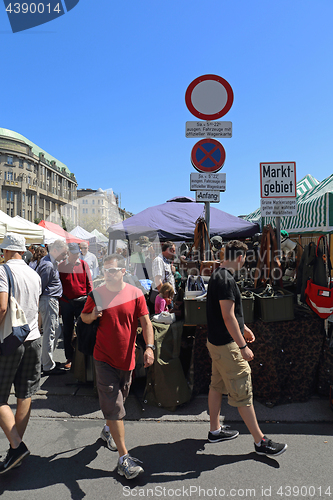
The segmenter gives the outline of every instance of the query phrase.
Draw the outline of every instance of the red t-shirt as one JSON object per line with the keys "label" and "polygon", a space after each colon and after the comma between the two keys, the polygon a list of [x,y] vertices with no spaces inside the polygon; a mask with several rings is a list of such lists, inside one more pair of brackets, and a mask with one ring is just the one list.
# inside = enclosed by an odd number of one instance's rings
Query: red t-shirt
{"label": "red t-shirt", "polygon": [[83,260],[79,259],[73,265],[65,261],[59,264],[58,269],[60,278],[63,288],[63,299],[67,299],[71,300],[88,294],[93,288],[92,280],[89,265]]}
{"label": "red t-shirt", "polygon": [[[135,369],[135,344],[138,322],[138,318],[148,314],[148,311],[145,299],[141,291],[137,288],[126,283],[124,289],[118,292],[112,292],[107,289],[105,285],[95,290],[101,298],[103,314],[99,321],[95,346],[93,355],[96,360],[107,363],[115,368],[126,371]],[[89,295],[82,313],[91,313],[96,304]]]}

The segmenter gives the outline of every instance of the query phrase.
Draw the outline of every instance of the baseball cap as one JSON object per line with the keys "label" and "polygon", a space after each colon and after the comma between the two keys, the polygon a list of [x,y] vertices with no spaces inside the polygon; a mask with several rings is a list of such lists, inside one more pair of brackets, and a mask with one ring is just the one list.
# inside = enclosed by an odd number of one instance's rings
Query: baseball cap
{"label": "baseball cap", "polygon": [[78,244],[76,243],[69,243],[68,245],[68,249],[70,253],[74,254],[78,254],[80,253],[80,249]]}

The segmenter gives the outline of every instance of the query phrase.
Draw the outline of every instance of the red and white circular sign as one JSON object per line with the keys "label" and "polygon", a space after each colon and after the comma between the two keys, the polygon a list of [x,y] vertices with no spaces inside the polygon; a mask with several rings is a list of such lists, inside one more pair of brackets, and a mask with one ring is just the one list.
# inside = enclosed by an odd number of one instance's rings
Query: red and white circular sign
{"label": "red and white circular sign", "polygon": [[204,75],[193,80],[186,90],[185,97],[185,101],[188,109],[193,115],[200,119],[209,121],[218,119],[225,115],[230,109],[233,103],[233,91],[229,83],[221,77],[216,75]]}

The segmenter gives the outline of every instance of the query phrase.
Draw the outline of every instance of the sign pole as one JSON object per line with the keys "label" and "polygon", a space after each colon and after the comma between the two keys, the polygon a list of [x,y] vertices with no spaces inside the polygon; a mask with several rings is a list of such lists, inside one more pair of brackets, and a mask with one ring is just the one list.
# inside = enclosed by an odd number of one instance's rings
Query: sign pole
{"label": "sign pole", "polygon": [[[209,241],[210,237],[210,202],[205,202],[205,219],[207,227],[207,233],[205,237],[205,246],[206,250],[205,260],[209,260],[211,259],[210,250],[210,245]],[[207,254],[207,251],[209,251],[209,254]]]}

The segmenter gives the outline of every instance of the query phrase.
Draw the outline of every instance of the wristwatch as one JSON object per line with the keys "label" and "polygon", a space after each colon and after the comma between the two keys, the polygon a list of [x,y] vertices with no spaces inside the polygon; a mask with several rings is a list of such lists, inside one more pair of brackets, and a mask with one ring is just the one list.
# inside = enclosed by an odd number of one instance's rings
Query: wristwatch
{"label": "wristwatch", "polygon": [[156,346],[152,344],[151,344],[146,344],[146,349],[149,348],[151,348],[154,352],[156,348]]}

